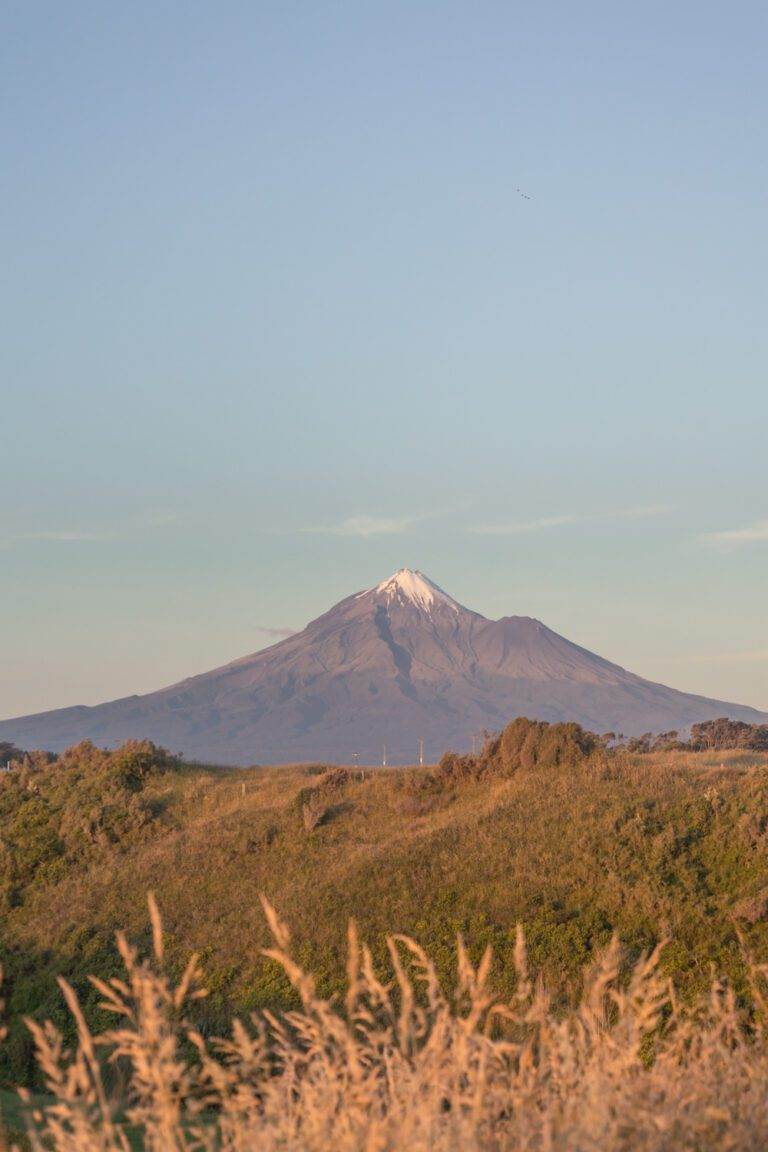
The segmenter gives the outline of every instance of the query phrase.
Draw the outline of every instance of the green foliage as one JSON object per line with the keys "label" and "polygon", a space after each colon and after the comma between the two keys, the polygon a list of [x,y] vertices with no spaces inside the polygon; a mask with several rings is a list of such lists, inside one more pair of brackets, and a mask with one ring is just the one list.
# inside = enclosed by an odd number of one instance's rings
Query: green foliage
{"label": "green foliage", "polygon": [[600,746],[597,737],[574,723],[549,724],[521,717],[509,724],[487,750],[486,755],[492,765],[497,767],[504,773],[537,768],[547,769],[569,764],[576,764],[592,754]]}
{"label": "green foliage", "polygon": [[[725,718],[693,724],[689,741],[681,741],[677,730],[655,734],[651,732],[627,740],[624,746],[627,751],[634,753],[643,753],[678,750],[698,751],[729,750],[743,749],[757,751],[768,751],[768,725],[754,725]],[[606,738],[614,739],[614,733],[608,733]]]}
{"label": "green foliage", "polygon": [[8,764],[23,757],[24,753],[13,744],[6,741],[0,741],[0,767],[4,768]]}
{"label": "green foliage", "polygon": [[692,725],[690,747],[694,750],[715,749],[719,750],[744,748],[753,750],[768,751],[768,725],[753,725],[724,718]]}
{"label": "green foliage", "polygon": [[519,771],[554,768],[563,765],[576,765],[605,747],[605,741],[575,723],[552,724],[520,717],[513,721],[499,734],[489,739],[479,756],[447,753],[441,760],[437,773],[443,778],[456,780],[467,777],[509,776]]}
{"label": "green foliage", "polygon": [[438,767],[438,777],[444,781],[472,778],[477,780],[491,776],[508,776],[515,773],[556,767],[567,764],[578,764],[606,746],[606,742],[575,723],[547,723],[542,720],[530,720],[523,716],[509,723],[499,735],[490,737],[479,756],[457,756],[455,752],[446,752]]}
{"label": "green foliage", "polygon": [[35,891],[62,877],[70,868],[82,868],[100,847],[123,843],[152,819],[151,808],[140,795],[149,777],[166,771],[176,763],[165,752],[148,742],[131,741],[116,752],[101,751],[88,742],[69,750],[59,759],[25,756],[0,779],[0,825],[2,838],[0,856],[0,890],[7,905],[19,903]]}
{"label": "green foliage", "polygon": [[[50,948],[47,935],[56,914],[56,896],[60,885],[72,885],[94,868],[112,867],[119,858],[146,841],[155,815],[151,801],[143,794],[147,783],[177,765],[175,760],[149,742],[131,741],[116,752],[102,751],[86,741],[57,758],[47,754],[21,754],[11,769],[0,776],[0,898],[5,915],[0,934],[9,1004],[16,1016],[58,1013],[54,974],[63,968],[77,979],[80,963],[104,971],[113,952],[113,932],[101,935],[89,922],[90,909],[78,932],[72,928]],[[30,1042],[17,1019],[2,1055],[9,1077],[23,1080],[32,1067]],[[26,926],[40,908],[51,910],[29,937]]]}

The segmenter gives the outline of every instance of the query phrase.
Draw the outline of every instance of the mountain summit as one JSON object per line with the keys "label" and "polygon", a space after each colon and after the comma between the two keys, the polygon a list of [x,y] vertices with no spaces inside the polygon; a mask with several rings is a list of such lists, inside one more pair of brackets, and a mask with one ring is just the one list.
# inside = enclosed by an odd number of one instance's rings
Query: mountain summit
{"label": "mountain summit", "polygon": [[458,612],[461,606],[420,571],[403,568],[368,592],[360,593],[359,598],[372,595],[384,596],[388,604],[395,600],[404,605],[411,604],[428,613],[442,605],[446,605]]}
{"label": "mountain summit", "polygon": [[629,735],[673,729],[721,716],[762,724],[768,717],[753,709],[683,693],[643,679],[566,640],[533,618],[513,616],[493,621],[462,606],[423,573],[404,568],[371,589],[350,595],[300,632],[264,650],[156,692],[91,707],[75,707],[0,722],[0,740],[57,751],[86,738],[111,747],[130,737],[147,737],[189,757],[219,763],[280,763],[310,760],[380,762],[385,744],[389,763],[414,762],[420,739],[430,761],[447,749],[465,750],[484,729],[497,730],[518,714],[550,721],[574,720],[595,731],[613,730]]}

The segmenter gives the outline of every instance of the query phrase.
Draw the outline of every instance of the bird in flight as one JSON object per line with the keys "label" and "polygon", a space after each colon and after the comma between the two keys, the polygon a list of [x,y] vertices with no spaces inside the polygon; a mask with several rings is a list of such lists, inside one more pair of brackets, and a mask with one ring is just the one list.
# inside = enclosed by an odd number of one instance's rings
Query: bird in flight
{"label": "bird in flight", "polygon": [[531,200],[533,198],[532,197],[523,192],[518,186],[515,191],[523,198],[527,200]]}

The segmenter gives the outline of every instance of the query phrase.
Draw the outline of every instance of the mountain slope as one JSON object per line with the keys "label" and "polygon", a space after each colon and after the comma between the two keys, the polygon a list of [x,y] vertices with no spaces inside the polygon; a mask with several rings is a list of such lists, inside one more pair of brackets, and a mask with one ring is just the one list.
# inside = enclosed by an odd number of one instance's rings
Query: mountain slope
{"label": "mountain slope", "polygon": [[464,750],[483,729],[498,729],[518,714],[548,720],[575,720],[594,730],[634,734],[671,729],[723,715],[757,724],[768,718],[754,709],[690,695],[644,680],[564,639],[535,619],[509,616],[494,622],[462,606],[421,573],[403,569],[374,588],[346,598],[299,633],[267,649],[156,692],[91,707],[76,707],[0,722],[0,737],[23,747],[43,747],[56,751],[85,738],[109,747],[131,737],[147,737],[189,757],[221,763],[283,763],[304,760],[379,762],[386,744],[389,762],[414,761],[421,738],[427,759],[435,759],[448,747]]}

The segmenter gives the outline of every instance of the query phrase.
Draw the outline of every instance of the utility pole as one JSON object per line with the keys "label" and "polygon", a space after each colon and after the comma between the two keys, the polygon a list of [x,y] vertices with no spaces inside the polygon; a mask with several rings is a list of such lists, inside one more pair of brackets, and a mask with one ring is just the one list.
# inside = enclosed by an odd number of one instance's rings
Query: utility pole
{"label": "utility pole", "polygon": [[424,748],[424,740],[421,738],[419,738],[419,765],[423,767],[424,761],[424,756],[423,752]]}

